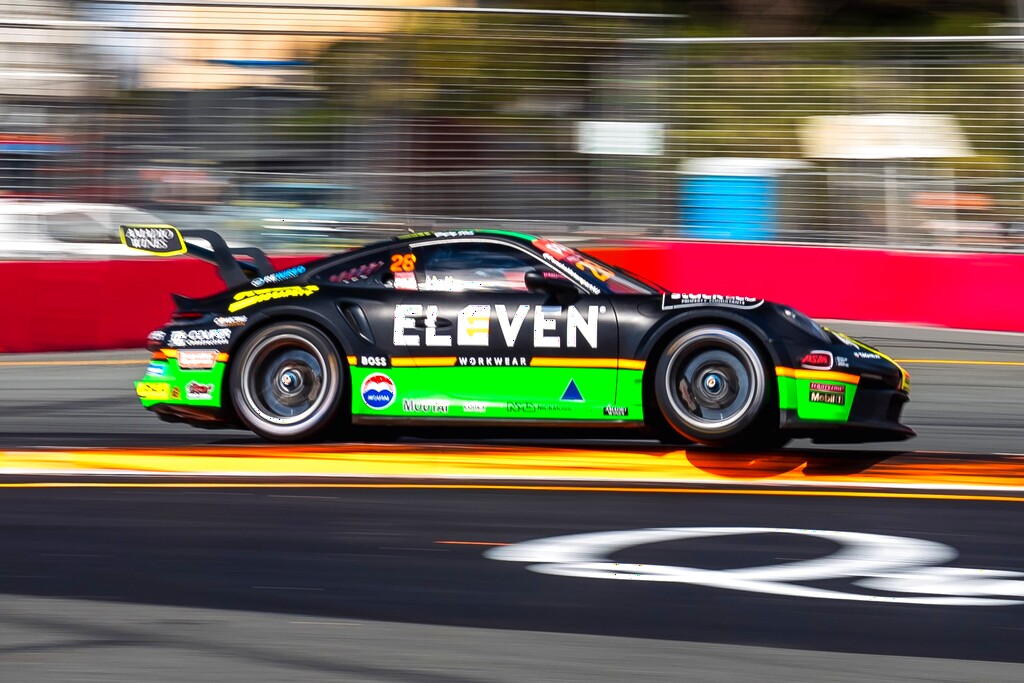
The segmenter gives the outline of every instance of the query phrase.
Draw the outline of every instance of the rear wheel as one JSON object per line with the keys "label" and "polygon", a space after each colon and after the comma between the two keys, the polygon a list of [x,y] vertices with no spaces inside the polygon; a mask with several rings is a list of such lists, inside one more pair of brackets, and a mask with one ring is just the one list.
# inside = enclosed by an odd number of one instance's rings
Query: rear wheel
{"label": "rear wheel", "polygon": [[230,382],[232,401],[239,419],[255,433],[266,439],[285,442],[308,439],[325,432],[330,426],[340,406],[344,377],[338,352],[329,338],[317,329],[304,323],[276,323],[257,331],[243,343],[232,359]]}
{"label": "rear wheel", "polygon": [[727,327],[708,325],[684,331],[670,343],[661,356],[655,370],[655,396],[659,410],[670,427],[683,438],[706,445],[727,448],[775,448],[785,441],[780,437],[777,425],[777,413],[772,403],[774,392],[768,383],[765,363],[756,347],[743,335]]}

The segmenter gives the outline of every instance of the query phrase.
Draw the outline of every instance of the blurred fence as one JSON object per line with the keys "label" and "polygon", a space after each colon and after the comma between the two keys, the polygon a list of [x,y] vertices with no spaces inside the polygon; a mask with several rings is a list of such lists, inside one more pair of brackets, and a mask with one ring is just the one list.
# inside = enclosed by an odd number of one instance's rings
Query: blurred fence
{"label": "blurred fence", "polygon": [[[271,246],[320,247],[344,233],[358,236],[431,225],[515,226],[536,231],[596,236],[850,243],[922,248],[1024,250],[1024,40],[1011,36],[801,39],[678,38],[686,19],[669,15],[472,8],[439,0],[343,5],[328,2],[166,1],[143,0],[0,2],[0,196],[22,200],[99,202],[133,206],[156,219],[216,227]],[[29,231],[23,217],[5,231],[6,202],[0,201],[0,243]],[[52,217],[35,220],[43,240]]]}

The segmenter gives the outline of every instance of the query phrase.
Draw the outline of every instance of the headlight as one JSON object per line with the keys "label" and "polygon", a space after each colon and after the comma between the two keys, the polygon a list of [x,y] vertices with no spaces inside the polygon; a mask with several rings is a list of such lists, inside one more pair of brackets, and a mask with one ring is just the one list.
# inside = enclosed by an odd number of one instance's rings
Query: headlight
{"label": "headlight", "polygon": [[831,344],[832,340],[822,327],[808,316],[788,306],[777,306],[778,310],[783,318],[804,332],[827,344]]}

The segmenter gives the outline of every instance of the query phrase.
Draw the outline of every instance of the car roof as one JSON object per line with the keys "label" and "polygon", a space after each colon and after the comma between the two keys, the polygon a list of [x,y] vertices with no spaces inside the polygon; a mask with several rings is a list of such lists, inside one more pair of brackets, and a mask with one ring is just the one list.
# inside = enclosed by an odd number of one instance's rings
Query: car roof
{"label": "car roof", "polygon": [[316,267],[327,266],[334,263],[343,262],[362,253],[385,248],[392,248],[401,244],[417,244],[428,243],[434,240],[464,239],[468,240],[478,237],[495,237],[521,243],[529,243],[539,238],[523,233],[491,229],[457,229],[455,230],[438,230],[413,232],[375,241],[347,251],[326,256],[316,262]]}
{"label": "car roof", "polygon": [[469,239],[484,236],[508,238],[516,241],[531,242],[539,238],[534,236],[518,232],[492,229],[452,229],[450,230],[440,230],[413,232],[392,238],[390,242],[395,243],[432,240],[433,239],[445,239],[458,238]]}

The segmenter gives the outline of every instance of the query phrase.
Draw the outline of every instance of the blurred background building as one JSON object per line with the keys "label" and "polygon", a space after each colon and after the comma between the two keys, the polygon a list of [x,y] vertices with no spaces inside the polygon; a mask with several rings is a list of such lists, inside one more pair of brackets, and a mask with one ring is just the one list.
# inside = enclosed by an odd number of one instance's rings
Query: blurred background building
{"label": "blurred background building", "polygon": [[341,245],[413,226],[502,226],[570,236],[798,241],[948,249],[1024,249],[1020,218],[1024,175],[1024,37],[1018,39],[1015,3],[871,2],[820,3],[694,2],[515,2],[452,0],[194,0],[0,1],[0,202],[65,202],[126,206],[176,224],[218,227],[240,240],[296,249]]}

